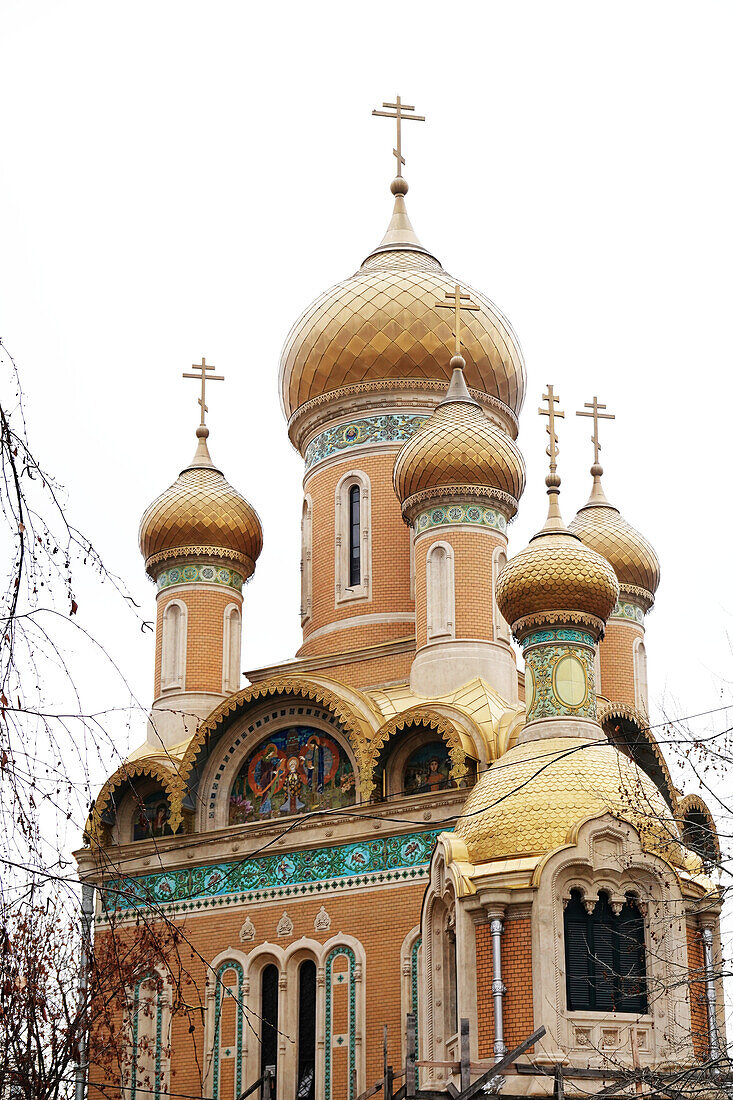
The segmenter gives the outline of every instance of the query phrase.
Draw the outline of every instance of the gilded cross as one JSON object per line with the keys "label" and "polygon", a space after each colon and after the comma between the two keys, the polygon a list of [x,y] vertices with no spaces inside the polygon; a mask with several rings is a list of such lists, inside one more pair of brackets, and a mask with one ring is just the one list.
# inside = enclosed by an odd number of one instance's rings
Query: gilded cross
{"label": "gilded cross", "polygon": [[192,365],[192,370],[198,373],[183,372],[182,377],[190,379],[200,379],[201,383],[201,396],[198,400],[201,410],[201,427],[205,426],[205,415],[208,410],[205,400],[205,389],[207,381],[224,380],[224,376],[206,373],[216,369],[214,365],[207,364],[203,356],[201,363]]}
{"label": "gilded cross", "polygon": [[461,287],[456,283],[454,291],[446,291],[444,296],[447,301],[435,301],[436,308],[445,308],[454,310],[455,318],[455,356],[461,356],[461,310],[479,311],[481,307],[471,301],[470,293],[461,293]]}
{"label": "gilded cross", "polygon": [[558,442],[555,430],[555,418],[564,418],[564,412],[554,407],[559,401],[559,396],[554,394],[553,385],[547,384],[547,393],[542,395],[542,400],[547,403],[547,408],[538,408],[538,414],[548,417],[547,431],[550,439],[546,452],[550,459],[550,469],[551,475],[555,475],[557,466]]}
{"label": "gilded cross", "polygon": [[386,102],[382,104],[386,111],[372,110],[373,116],[386,117],[396,120],[396,148],[393,149],[393,153],[397,160],[397,176],[402,177],[402,167],[405,163],[401,147],[401,127],[402,121],[425,121],[425,117],[414,114],[415,107],[403,104],[398,94],[394,103]]}
{"label": "gilded cross", "polygon": [[584,403],[584,409],[588,409],[592,411],[577,411],[575,415],[593,418],[594,426],[594,432],[591,438],[594,445],[594,464],[599,466],[599,457],[601,446],[599,439],[599,420],[603,419],[614,420],[616,415],[601,411],[606,409],[607,406],[598,402],[597,397],[594,396],[591,403]]}

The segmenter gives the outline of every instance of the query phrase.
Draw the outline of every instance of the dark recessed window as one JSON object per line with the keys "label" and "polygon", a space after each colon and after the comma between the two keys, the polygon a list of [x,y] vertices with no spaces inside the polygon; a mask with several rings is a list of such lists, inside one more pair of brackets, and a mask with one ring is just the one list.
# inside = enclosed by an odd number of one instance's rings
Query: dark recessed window
{"label": "dark recessed window", "polygon": [[628,895],[620,913],[615,915],[605,893],[600,893],[592,912],[588,914],[579,890],[573,890],[564,914],[567,1002],[568,1010],[614,1011],[639,1014],[648,1012],[643,918],[632,897]]}
{"label": "dark recessed window", "polygon": [[[260,1050],[260,1073],[264,1074],[266,1067],[277,1067],[277,1056],[279,977],[278,968],[272,964],[265,967],[262,973],[261,999],[262,1038]],[[271,1095],[275,1095],[274,1088]]]}
{"label": "dark recessed window", "polygon": [[359,485],[353,485],[349,491],[349,588],[361,584],[361,551],[360,516],[361,495]]}
{"label": "dark recessed window", "polygon": [[314,962],[307,960],[300,965],[299,974],[298,1061],[297,1084],[296,1100],[311,1100],[315,1095],[315,1055],[316,1033],[316,966]]}

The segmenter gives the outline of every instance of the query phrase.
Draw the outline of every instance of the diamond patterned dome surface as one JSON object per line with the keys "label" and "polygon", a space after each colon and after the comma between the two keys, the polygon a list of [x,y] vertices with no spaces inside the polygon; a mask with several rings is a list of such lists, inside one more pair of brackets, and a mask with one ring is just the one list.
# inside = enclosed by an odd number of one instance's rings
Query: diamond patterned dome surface
{"label": "diamond patterned dome surface", "polygon": [[[300,406],[320,395],[357,384],[393,380],[428,380],[448,383],[451,373],[444,352],[451,340],[453,326],[450,311],[436,307],[455,286],[455,280],[417,241],[402,207],[401,219],[392,222],[399,227],[384,239],[392,242],[371,254],[355,274],[326,291],[304,311],[289,333],[281,356],[280,385],[284,410],[289,419]],[[464,314],[462,326],[467,385],[492,396],[517,414],[523,402],[526,379],[524,363],[516,337],[504,316],[484,295],[463,285],[481,310]]]}
{"label": "diamond patterned dome surface", "polygon": [[596,504],[592,502],[580,509],[568,528],[580,537],[584,544],[598,552],[610,562],[622,587],[643,589],[648,594],[650,606],[660,581],[660,565],[657,555],[648,541],[623,518],[617,509],[608,503]]}
{"label": "diamond patterned dome surface", "polygon": [[607,812],[633,825],[641,834],[643,846],[675,863],[680,861],[679,833],[670,809],[655,784],[635,763],[612,745],[572,738],[544,738],[513,747],[491,766],[470,793],[454,832],[467,846],[470,861],[475,864],[512,856],[545,854],[567,843],[570,830],[587,819]]}
{"label": "diamond patterned dome surface", "polygon": [[228,483],[224,476],[211,462],[204,444],[203,450],[208,461],[196,462],[202,450],[201,445],[192,465],[183,470],[175,482],[150,505],[141,519],[139,538],[140,547],[149,572],[156,563],[187,554],[193,556],[208,554],[238,562],[252,571],[262,548],[262,528],[256,512],[243,496]]}
{"label": "diamond patterned dome surface", "polygon": [[516,512],[516,503],[524,490],[525,472],[523,459],[516,445],[506,434],[494,427],[476,404],[464,401],[445,402],[439,406],[427,421],[403,447],[395,463],[394,480],[396,492],[402,503],[415,494],[456,486],[479,489],[486,487],[499,490],[515,502],[510,514]]}

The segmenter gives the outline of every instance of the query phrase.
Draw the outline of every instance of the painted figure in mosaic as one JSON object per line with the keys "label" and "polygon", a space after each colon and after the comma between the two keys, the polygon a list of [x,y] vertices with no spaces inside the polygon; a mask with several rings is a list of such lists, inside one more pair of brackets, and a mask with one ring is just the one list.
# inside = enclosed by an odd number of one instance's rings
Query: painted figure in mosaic
{"label": "painted figure in mosaic", "polygon": [[287,773],[283,786],[286,796],[279,809],[279,814],[296,814],[305,808],[305,804],[299,797],[303,786],[303,782],[299,773],[299,761],[297,757],[291,757],[287,762]]}

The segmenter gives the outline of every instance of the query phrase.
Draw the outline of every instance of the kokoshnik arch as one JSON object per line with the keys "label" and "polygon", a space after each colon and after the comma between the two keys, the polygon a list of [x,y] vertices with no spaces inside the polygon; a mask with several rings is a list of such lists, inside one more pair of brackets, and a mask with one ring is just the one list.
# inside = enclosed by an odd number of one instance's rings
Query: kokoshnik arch
{"label": "kokoshnik arch", "polygon": [[[139,538],[146,569],[158,592],[153,699],[146,740],[106,782],[94,805],[78,860],[81,876],[97,886],[97,935],[163,914],[180,925],[195,950],[206,1002],[202,1033],[172,1011],[170,976],[157,959],[128,996],[130,1064],[123,1081],[99,1082],[91,1065],[91,1097],[121,1083],[128,1099],[186,1093],[233,1100],[269,1065],[275,1066],[277,1100],[351,1100],[381,1076],[381,1029],[387,1022],[394,1064],[404,1055],[405,1015],[416,1013],[422,1085],[445,1089],[459,1049],[458,1020],[469,1019],[473,1059],[492,1059],[544,1023],[548,1033],[535,1055],[544,1065],[689,1064],[719,1051],[724,1027],[711,970],[719,954],[720,895],[708,872],[718,847],[714,823],[703,799],[677,792],[649,726],[644,626],[660,581],[657,554],[604,496],[598,422],[609,416],[595,397],[579,412],[594,419],[591,497],[566,528],[559,507],[557,395],[548,385],[540,411],[549,418],[548,518],[526,548],[510,558],[506,535],[525,487],[525,464],[516,442],[527,374],[510,322],[484,294],[457,281],[416,235],[407,213],[400,125],[419,116],[398,99],[379,113],[398,120],[393,212],[386,233],[354,272],[308,305],[285,339],[278,382],[289,437],[303,458],[301,648],[282,664],[251,670],[240,684],[241,630],[258,630],[243,614],[243,593],[263,548],[262,524],[250,502],[228,483],[208,451],[206,382],[218,378],[204,359],[186,376],[202,380],[195,457],[143,515]],[[524,671],[518,671],[512,635],[524,655]]]}

